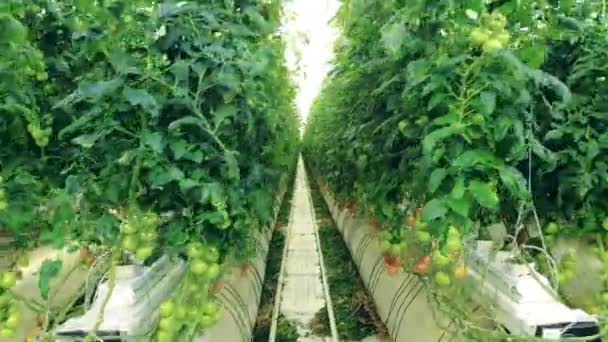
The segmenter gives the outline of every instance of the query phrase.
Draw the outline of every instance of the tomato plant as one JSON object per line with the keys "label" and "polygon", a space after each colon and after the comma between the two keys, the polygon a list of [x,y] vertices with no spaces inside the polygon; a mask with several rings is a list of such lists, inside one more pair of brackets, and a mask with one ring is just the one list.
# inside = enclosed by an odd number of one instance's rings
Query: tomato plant
{"label": "tomato plant", "polygon": [[[404,261],[404,267],[430,280],[428,284],[444,293],[455,290],[467,269],[462,260],[466,245],[491,236],[490,227],[506,227],[505,246],[521,250],[524,260],[536,259],[556,287],[574,280],[575,271],[587,265],[572,261],[572,257],[558,258],[557,242],[571,236],[601,257],[607,240],[602,224],[607,217],[606,118],[604,114],[606,75],[600,65],[606,61],[606,3],[601,1],[477,1],[359,1],[345,1],[336,20],[343,34],[336,47],[335,67],[315,103],[304,136],[304,154],[312,169],[344,207],[354,207],[384,227],[380,243],[382,250],[394,258],[397,253]],[[606,310],[598,296],[608,290],[607,283],[587,295]],[[443,306],[454,316],[463,316],[452,297],[452,305]],[[461,324],[463,334],[473,333],[472,324]],[[393,245],[403,239],[404,248]]]}
{"label": "tomato plant", "polygon": [[[238,264],[256,254],[256,235],[270,223],[277,196],[294,166],[298,150],[298,121],[293,102],[295,91],[283,62],[283,43],[278,33],[281,1],[194,1],[186,2],[139,0],[88,1],[10,0],[0,3],[0,165],[0,226],[11,238],[16,247],[26,250],[48,243],[58,248],[75,245],[111,253],[114,264],[152,260],[162,252],[189,259],[191,273],[184,282],[196,275],[198,293],[206,293],[224,268]],[[189,329],[206,327],[218,320],[215,309],[202,310],[212,299],[188,302],[205,318]],[[54,278],[61,268],[61,262],[47,264],[47,271],[39,274]],[[93,264],[88,252],[81,254],[85,267]],[[187,246],[203,246],[197,255]]]}

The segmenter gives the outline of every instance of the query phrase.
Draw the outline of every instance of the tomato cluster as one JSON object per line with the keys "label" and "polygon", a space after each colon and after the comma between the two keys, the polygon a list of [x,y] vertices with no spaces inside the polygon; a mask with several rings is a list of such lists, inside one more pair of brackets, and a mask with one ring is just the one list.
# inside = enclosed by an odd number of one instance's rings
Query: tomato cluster
{"label": "tomato cluster", "polygon": [[156,213],[150,212],[141,212],[138,210],[132,210],[126,219],[122,222],[121,226],[122,240],[121,244],[124,249],[129,252],[134,253],[135,257],[140,260],[144,260],[151,256],[155,247],[155,242],[158,236],[159,217]]}
{"label": "tomato cluster", "polygon": [[21,313],[19,303],[6,291],[14,286],[17,280],[17,275],[13,272],[4,272],[0,277],[0,338],[10,338],[14,337],[17,328],[21,322]]}
{"label": "tomato cluster", "polygon": [[495,12],[491,14],[484,14],[482,17],[482,26],[475,28],[471,31],[470,38],[471,44],[475,46],[481,46],[484,51],[491,52],[502,49],[508,46],[510,38],[510,34],[506,29],[507,21],[506,17],[502,14],[498,12]]}
{"label": "tomato cluster", "polygon": [[160,308],[160,314],[161,318],[158,325],[157,338],[158,342],[175,341],[177,336],[185,330],[207,328],[216,323],[221,317],[220,305],[211,293],[213,282],[219,277],[221,270],[219,263],[219,253],[215,247],[198,242],[193,242],[188,245],[187,252],[189,259],[189,268],[184,281],[178,291],[168,300],[163,303]]}

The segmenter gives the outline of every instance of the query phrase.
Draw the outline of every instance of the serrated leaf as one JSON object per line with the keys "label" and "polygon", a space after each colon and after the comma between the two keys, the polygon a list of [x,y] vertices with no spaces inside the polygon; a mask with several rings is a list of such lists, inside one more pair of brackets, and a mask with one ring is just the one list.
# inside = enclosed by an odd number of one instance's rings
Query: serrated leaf
{"label": "serrated leaf", "polygon": [[128,87],[123,90],[123,95],[130,104],[135,107],[140,106],[149,113],[153,115],[153,116],[157,116],[159,112],[159,106],[155,98],[149,94],[146,90],[140,89],[128,88]]}
{"label": "serrated leaf", "polygon": [[430,176],[428,186],[430,193],[434,193],[440,186],[448,174],[446,169],[442,168],[438,168],[433,171]]}
{"label": "serrated leaf", "polygon": [[194,116],[186,116],[172,122],[168,127],[169,130],[177,130],[181,128],[181,126],[189,125],[193,125],[201,127],[203,127],[203,123],[201,119]]}
{"label": "serrated leaf", "polygon": [[499,199],[496,190],[493,186],[487,183],[484,183],[477,180],[472,180],[469,185],[469,190],[474,199],[482,206],[489,209],[498,209]]}
{"label": "serrated leaf", "polygon": [[143,143],[147,146],[151,148],[155,153],[162,154],[165,146],[164,138],[160,132],[146,132],[142,138]]}
{"label": "serrated leaf", "polygon": [[108,81],[88,82],[83,82],[79,87],[79,91],[83,98],[88,98],[97,99],[105,96],[110,94],[114,92],[121,87],[123,83],[123,79],[113,79]]}
{"label": "serrated leaf", "polygon": [[427,202],[423,209],[422,214],[422,219],[426,222],[430,222],[438,218],[444,217],[448,210],[446,206],[444,201],[440,199],[432,199],[431,201]]}
{"label": "serrated leaf", "polygon": [[184,140],[180,139],[178,140],[174,140],[169,143],[169,147],[173,153],[175,159],[179,160],[180,159],[186,155],[189,151],[189,146],[187,142]]}
{"label": "serrated leaf", "polygon": [[238,108],[236,106],[230,105],[221,105],[215,110],[213,118],[214,122],[215,129],[217,130],[224,120],[234,117],[238,112]]}
{"label": "serrated leaf", "polygon": [[109,58],[110,62],[116,71],[120,74],[140,74],[140,72],[136,66],[136,62],[132,55],[119,51],[121,52],[115,52],[111,54]]}
{"label": "serrated leaf", "polygon": [[39,273],[38,285],[42,298],[48,299],[48,296],[50,288],[50,283],[52,279],[58,276],[62,268],[63,264],[61,260],[45,260],[42,264]]}

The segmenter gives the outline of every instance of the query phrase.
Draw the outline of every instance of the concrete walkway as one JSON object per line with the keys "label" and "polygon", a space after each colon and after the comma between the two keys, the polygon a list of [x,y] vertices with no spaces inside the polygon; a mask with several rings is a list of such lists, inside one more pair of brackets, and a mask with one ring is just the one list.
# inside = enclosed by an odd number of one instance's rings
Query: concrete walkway
{"label": "concrete walkway", "polygon": [[305,171],[302,160],[299,161],[289,222],[287,229],[287,236],[286,249],[283,261],[281,283],[279,287],[281,289],[279,311],[289,320],[295,323],[301,338],[297,341],[333,341],[322,337],[310,336],[311,332],[309,327],[316,314],[328,304],[328,292],[324,285],[321,267],[322,259],[317,241],[316,228],[310,194]]}
{"label": "concrete walkway", "polygon": [[[278,290],[273,321],[273,325],[276,333],[276,325],[279,313],[296,325],[300,337],[297,342],[338,342],[336,326],[328,288],[324,279],[323,258],[318,237],[313,205],[305,169],[302,160],[299,159],[290,216],[286,234],[287,238]],[[317,314],[324,306],[328,308],[328,318],[333,329],[332,337],[311,336],[310,324]],[[374,342],[382,341],[373,335],[360,342]],[[270,342],[275,342],[272,330]]]}

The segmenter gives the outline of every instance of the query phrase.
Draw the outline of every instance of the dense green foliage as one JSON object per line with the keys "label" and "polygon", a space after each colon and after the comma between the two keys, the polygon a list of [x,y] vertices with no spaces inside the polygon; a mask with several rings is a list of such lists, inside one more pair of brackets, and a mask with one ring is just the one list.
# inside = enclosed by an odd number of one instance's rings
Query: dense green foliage
{"label": "dense green foliage", "polygon": [[[608,194],[608,138],[606,108],[606,57],[608,45],[605,1],[565,1],[397,0],[379,1],[345,0],[336,21],[344,33],[336,48],[335,67],[316,102],[304,138],[305,157],[323,183],[327,185],[340,202],[375,219],[384,230],[381,246],[387,254],[402,260],[396,263],[430,278],[437,287],[448,287],[464,274],[461,262],[463,245],[479,237],[489,238],[489,225],[507,227],[506,244],[524,250],[550,250],[557,237],[576,236],[605,261]],[[555,286],[573,281],[573,257],[561,258],[557,277],[548,272]],[[588,293],[584,306],[591,312],[608,313],[605,288],[600,292]],[[544,254],[531,254],[546,265]],[[472,328],[464,323],[458,328]]]}
{"label": "dense green foliage", "polygon": [[281,1],[225,0],[190,1],[102,0],[6,0],[0,4],[0,170],[1,177],[0,223],[19,248],[27,249],[42,243],[95,245],[111,251],[117,261],[130,253],[141,261],[158,252],[187,255],[194,261],[187,279],[196,276],[197,291],[206,295],[209,285],[219,274],[219,266],[246,260],[255,252],[255,235],[271,222],[279,190],[285,187],[286,175],[294,168],[297,151],[297,119],[293,102],[295,92],[283,61],[283,43],[278,33]]}

